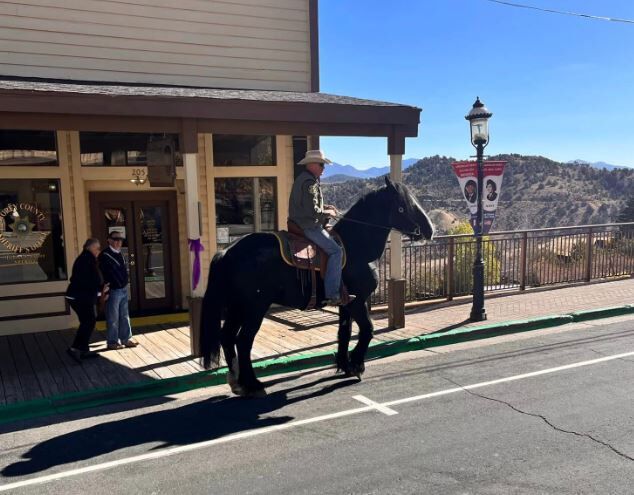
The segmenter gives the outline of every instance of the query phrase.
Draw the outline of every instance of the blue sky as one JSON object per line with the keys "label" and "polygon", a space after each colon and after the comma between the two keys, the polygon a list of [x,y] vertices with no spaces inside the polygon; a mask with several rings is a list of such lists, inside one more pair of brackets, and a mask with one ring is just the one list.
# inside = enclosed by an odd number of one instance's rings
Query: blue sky
{"label": "blue sky", "polygon": [[[494,115],[490,121],[491,139],[487,153],[506,153],[539,154],[561,161],[581,159],[634,167],[634,25],[564,16],[508,7],[481,0],[321,0],[319,4],[321,91],[409,104],[423,108],[418,138],[407,140],[406,157],[420,157],[438,154],[464,158],[474,153],[469,141],[468,123],[464,118],[478,94]],[[378,138],[324,138],[321,145],[336,162],[363,168],[388,165],[385,140]],[[634,19],[634,0],[516,0],[525,4],[604,16]]]}

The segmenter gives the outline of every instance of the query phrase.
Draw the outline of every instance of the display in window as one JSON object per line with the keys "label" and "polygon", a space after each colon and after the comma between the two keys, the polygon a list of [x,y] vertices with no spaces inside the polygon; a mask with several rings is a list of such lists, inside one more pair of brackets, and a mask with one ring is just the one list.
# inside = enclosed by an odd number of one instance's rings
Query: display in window
{"label": "display in window", "polygon": [[276,165],[276,155],[275,136],[229,135],[213,134],[213,160],[214,166],[219,166],[223,167],[232,166],[272,166]]}
{"label": "display in window", "polygon": [[63,240],[63,233],[58,181],[45,179],[14,179],[2,181],[0,188],[0,284],[61,280],[66,279],[66,267]]}
{"label": "display in window", "polygon": [[276,229],[276,199],[275,178],[259,178],[229,178],[215,179],[215,185],[217,237],[218,246],[221,247],[234,241],[245,235],[253,232],[272,231]]}

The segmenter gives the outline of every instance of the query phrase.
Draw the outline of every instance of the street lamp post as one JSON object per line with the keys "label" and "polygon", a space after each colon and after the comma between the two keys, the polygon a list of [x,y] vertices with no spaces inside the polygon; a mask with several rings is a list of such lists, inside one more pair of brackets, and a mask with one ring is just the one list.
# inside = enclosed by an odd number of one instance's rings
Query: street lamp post
{"label": "street lamp post", "polygon": [[483,181],[484,177],[483,162],[484,149],[487,145],[489,140],[488,121],[492,114],[478,98],[465,118],[470,122],[471,141],[477,152],[477,208],[476,223],[474,229],[476,240],[476,255],[473,266],[473,303],[470,316],[470,321],[482,321],[487,319],[486,311],[484,307],[484,265],[482,249],[483,214]]}

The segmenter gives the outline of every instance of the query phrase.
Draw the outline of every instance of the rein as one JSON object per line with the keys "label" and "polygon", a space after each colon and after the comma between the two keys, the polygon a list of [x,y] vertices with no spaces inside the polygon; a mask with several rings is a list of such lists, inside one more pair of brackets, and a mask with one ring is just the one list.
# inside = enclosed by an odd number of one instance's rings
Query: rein
{"label": "rein", "polygon": [[[335,218],[339,221],[345,221],[364,225],[382,229],[390,231],[393,230],[392,228],[387,226],[358,220],[354,219],[347,218],[341,215],[337,215]],[[419,226],[412,232],[401,232],[402,234],[409,235],[417,235],[415,236],[421,235]]]}

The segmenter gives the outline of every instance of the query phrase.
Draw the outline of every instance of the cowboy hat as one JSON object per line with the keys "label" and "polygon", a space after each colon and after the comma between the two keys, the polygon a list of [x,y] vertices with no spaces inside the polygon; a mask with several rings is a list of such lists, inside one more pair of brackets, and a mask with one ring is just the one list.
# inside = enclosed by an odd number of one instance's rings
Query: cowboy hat
{"label": "cowboy hat", "polygon": [[305,156],[302,160],[297,163],[300,165],[304,165],[312,163],[318,163],[331,164],[332,161],[325,157],[323,150],[308,150],[305,155]]}

